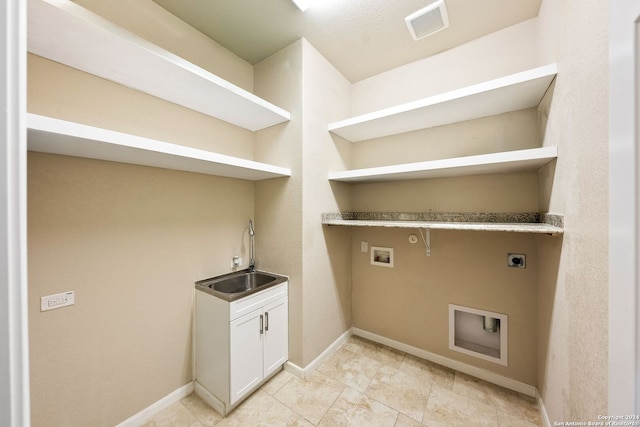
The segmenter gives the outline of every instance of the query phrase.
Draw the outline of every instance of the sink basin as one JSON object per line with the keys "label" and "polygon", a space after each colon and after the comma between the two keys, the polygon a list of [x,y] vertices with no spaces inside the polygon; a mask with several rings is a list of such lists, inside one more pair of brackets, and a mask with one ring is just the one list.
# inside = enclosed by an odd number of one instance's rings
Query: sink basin
{"label": "sink basin", "polygon": [[250,272],[249,270],[243,270],[241,271],[232,273],[203,280],[196,282],[196,288],[203,291],[228,301],[233,301],[259,291],[284,282],[288,278],[276,274],[259,271]]}

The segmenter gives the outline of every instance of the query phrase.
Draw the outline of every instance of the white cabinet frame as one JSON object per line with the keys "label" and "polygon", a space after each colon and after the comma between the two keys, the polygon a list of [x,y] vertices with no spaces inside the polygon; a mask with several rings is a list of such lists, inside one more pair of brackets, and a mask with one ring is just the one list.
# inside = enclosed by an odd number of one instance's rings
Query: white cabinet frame
{"label": "white cabinet frame", "polygon": [[3,28],[0,45],[2,50],[0,57],[0,99],[2,103],[0,125],[0,191],[3,195],[0,201],[0,278],[0,425],[13,427],[30,426],[30,406],[27,289],[26,212],[26,133],[25,121],[26,101],[26,9],[23,1],[17,0],[6,0],[0,8],[0,27]]}
{"label": "white cabinet frame", "polygon": [[609,120],[610,126],[609,155],[609,302],[608,413],[612,415],[640,414],[640,320],[639,316],[640,296],[638,289],[640,282],[639,267],[640,229],[638,219],[640,198],[639,169],[638,132],[640,108],[638,102],[640,95],[640,24],[640,3],[636,0],[611,0],[610,5],[610,65],[609,69],[610,99]]}

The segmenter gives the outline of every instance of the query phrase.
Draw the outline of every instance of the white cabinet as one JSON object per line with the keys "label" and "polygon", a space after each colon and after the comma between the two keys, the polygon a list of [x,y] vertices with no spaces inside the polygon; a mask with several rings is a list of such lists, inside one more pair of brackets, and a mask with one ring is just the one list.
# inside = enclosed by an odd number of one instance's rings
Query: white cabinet
{"label": "white cabinet", "polygon": [[288,310],[286,298],[281,298],[276,301],[260,309],[236,319],[230,323],[230,404],[234,404],[247,393],[271,374],[277,371],[286,361],[288,357],[288,328],[287,319]]}
{"label": "white cabinet", "polygon": [[262,310],[257,310],[235,320],[230,323],[230,404],[234,404],[250,390],[262,381],[264,377],[263,370],[263,323],[264,315]]}
{"label": "white cabinet", "polygon": [[263,371],[264,377],[267,377],[280,368],[288,359],[288,305],[286,300],[282,299],[274,302],[265,307],[265,328],[263,344]]}
{"label": "white cabinet", "polygon": [[228,302],[202,291],[196,291],[195,326],[195,369],[196,391],[201,397],[222,414],[226,414],[281,368],[288,359],[288,281],[233,302]]}

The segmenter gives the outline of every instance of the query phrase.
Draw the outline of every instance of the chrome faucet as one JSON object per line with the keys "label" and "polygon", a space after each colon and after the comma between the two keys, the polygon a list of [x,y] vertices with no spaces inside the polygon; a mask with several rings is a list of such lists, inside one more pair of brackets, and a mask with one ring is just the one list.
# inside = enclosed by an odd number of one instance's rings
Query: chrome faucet
{"label": "chrome faucet", "polygon": [[250,247],[250,258],[249,267],[248,267],[250,272],[254,272],[255,270],[255,243],[254,239],[255,233],[253,226],[252,220],[249,220],[249,225]]}

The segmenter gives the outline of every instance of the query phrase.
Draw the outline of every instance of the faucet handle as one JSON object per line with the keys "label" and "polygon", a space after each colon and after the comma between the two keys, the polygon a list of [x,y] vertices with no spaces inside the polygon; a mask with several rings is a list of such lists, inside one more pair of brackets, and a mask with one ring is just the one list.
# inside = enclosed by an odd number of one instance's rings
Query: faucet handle
{"label": "faucet handle", "polygon": [[234,268],[239,267],[242,265],[243,261],[242,257],[237,256],[232,257],[231,268]]}

